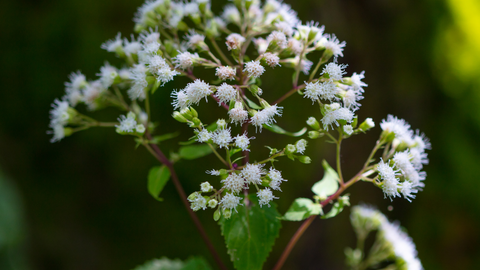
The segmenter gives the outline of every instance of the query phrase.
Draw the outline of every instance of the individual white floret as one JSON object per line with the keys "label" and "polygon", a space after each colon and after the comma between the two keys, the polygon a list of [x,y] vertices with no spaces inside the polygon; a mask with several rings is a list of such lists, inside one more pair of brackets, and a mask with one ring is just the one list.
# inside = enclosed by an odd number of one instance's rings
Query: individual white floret
{"label": "individual white floret", "polygon": [[200,142],[208,142],[212,137],[212,133],[210,132],[206,129],[202,129],[197,135],[197,141]]}
{"label": "individual white floret", "polygon": [[358,110],[361,105],[361,104],[356,101],[358,101],[363,99],[362,93],[359,91],[357,91],[350,89],[343,94],[343,98],[342,99],[345,107],[353,111],[354,111]]}
{"label": "individual white floret", "polygon": [[146,129],[144,125],[142,124],[138,124],[135,129],[136,132],[142,134],[146,131]]}
{"label": "individual white floret", "polygon": [[347,67],[345,66],[347,65],[341,64],[340,65],[335,62],[329,62],[324,68],[321,74],[328,74],[330,79],[337,80],[342,80],[344,74],[346,74],[347,73],[343,70]]}
{"label": "individual white floret", "polygon": [[273,196],[272,192],[269,188],[266,188],[262,189],[257,192],[257,196],[259,199],[259,204],[261,208],[263,205],[267,205],[270,207],[269,203],[274,199],[278,199],[278,197]]}
{"label": "individual white floret", "polygon": [[215,26],[222,30],[225,30],[227,26],[227,24],[222,18],[217,16],[218,17],[215,17],[211,20],[207,21],[207,29],[211,28]]}
{"label": "individual white floret", "polygon": [[[270,25],[278,21],[282,21],[285,22],[291,26],[294,27],[299,23],[299,21],[297,17],[297,13],[288,5],[283,3],[281,3],[279,7],[275,10],[267,14],[267,16],[264,22],[266,25]],[[279,3],[281,2],[276,1]]]}
{"label": "individual white floret", "polygon": [[119,131],[124,132],[133,132],[135,129],[137,125],[137,123],[135,119],[135,114],[131,112],[130,112],[126,115],[128,116],[122,115],[118,118],[118,120],[120,123],[119,125],[115,125],[115,126]]}
{"label": "individual white floret", "polygon": [[62,126],[66,125],[68,121],[70,118],[70,116],[68,112],[69,108],[69,103],[65,100],[59,101],[61,100],[55,99],[53,104],[52,105],[52,110],[50,110],[50,119],[51,117],[50,126],[52,127],[58,125],[62,125]]}
{"label": "individual white floret", "polygon": [[260,61],[252,61],[245,63],[245,67],[243,71],[246,72],[247,72],[248,76],[255,78],[257,78],[261,76],[264,73],[265,69],[260,63]]}
{"label": "individual white floret", "polygon": [[221,66],[216,68],[216,72],[215,75],[219,77],[221,80],[225,80],[230,79],[228,80],[233,80],[235,79],[236,71],[232,67],[226,66]]}
{"label": "individual white floret", "polygon": [[137,23],[142,25],[146,25],[148,20],[150,20],[150,14],[154,12],[157,7],[163,4],[164,0],[148,0],[140,7],[138,9],[133,20]]}
{"label": "individual white floret", "polygon": [[202,184],[201,182],[200,188],[201,186],[201,191],[204,192],[209,192],[213,190],[213,186],[208,182],[203,182]]}
{"label": "individual white floret", "polygon": [[282,21],[280,21],[275,23],[275,27],[280,31],[284,33],[285,35],[289,37],[293,35],[294,31],[292,27],[289,23]]}
{"label": "individual white floret", "polygon": [[171,16],[170,17],[168,21],[168,25],[172,28],[176,28],[179,26],[178,25],[183,18],[185,14],[184,9],[184,3],[182,2],[172,2],[174,1],[170,2],[170,10],[169,12]]}
{"label": "individual white floret", "polygon": [[410,203],[412,201],[410,200],[415,198],[415,196],[414,194],[418,192],[418,191],[411,182],[407,181],[405,181],[399,184],[399,186],[400,192],[406,200],[407,199]]}
{"label": "individual white floret", "polygon": [[208,206],[213,209],[214,208],[218,205],[218,201],[215,199],[210,199],[208,202]]}
{"label": "individual white floret", "polygon": [[194,16],[196,15],[197,17],[200,11],[199,10],[198,3],[194,2],[186,2],[184,6],[184,11],[186,16],[190,15]]}
{"label": "individual white floret", "polygon": [[347,43],[344,41],[340,43],[340,42],[334,34],[332,35],[326,35],[326,38],[321,41],[323,41],[322,44],[326,49],[328,51],[333,54],[333,56],[337,57],[338,56],[342,56],[343,58],[343,49]]}
{"label": "individual white floret", "polygon": [[317,80],[317,82],[310,82],[312,83],[305,82],[306,84],[305,88],[303,92],[304,94],[304,98],[308,98],[312,100],[312,104],[318,99],[323,92],[323,86],[322,88],[320,84]]}
{"label": "individual white floret", "polygon": [[101,48],[106,50],[109,52],[122,52],[123,50],[123,45],[121,37],[121,33],[118,33],[115,39],[109,40],[102,44],[101,47]]}
{"label": "individual white floret", "polygon": [[65,129],[63,125],[59,124],[50,125],[50,126],[52,129],[51,131],[47,131],[47,134],[53,134],[53,136],[50,141],[52,143],[59,141],[65,137]]}
{"label": "individual white floret", "polygon": [[105,62],[104,67],[103,65],[100,69],[100,73],[95,74],[98,76],[100,76],[100,81],[102,84],[104,88],[109,88],[113,83],[115,79],[118,75],[117,69],[116,68],[111,66],[108,62]]}
{"label": "individual white floret", "polygon": [[403,119],[399,119],[396,117],[392,115],[388,115],[386,120],[382,120],[381,124],[380,125],[382,130],[395,133],[395,138],[399,139],[400,141],[405,142],[409,145],[413,143],[413,138],[412,140],[413,132],[410,128],[410,125]]}
{"label": "individual white floret", "polygon": [[284,49],[286,48],[288,44],[287,39],[284,33],[280,31],[272,31],[270,35],[267,38],[267,42],[269,42],[271,44],[275,44],[281,48],[279,49]]}
{"label": "individual white floret", "polygon": [[223,103],[229,104],[231,100],[235,99],[237,94],[237,93],[236,89],[232,86],[227,84],[228,83],[223,83],[222,85],[218,86],[214,96],[219,100],[218,104],[219,106]]}
{"label": "individual white floret", "polygon": [[331,103],[333,104],[329,104],[325,105],[325,112],[324,116],[321,121],[324,127],[324,129],[328,131],[330,126],[331,127],[334,123],[336,126],[339,126],[338,120],[344,120],[348,123],[351,123],[353,119],[354,115],[355,114],[348,109],[340,106],[340,104],[336,103]]}
{"label": "individual white floret", "polygon": [[155,28],[155,30],[151,28],[150,27],[149,31],[142,31],[142,32],[139,36],[139,41],[140,41],[144,44],[157,43],[160,45],[159,43],[160,39],[160,33],[158,33],[158,28]]}
{"label": "individual white floret", "polygon": [[306,75],[308,75],[311,68],[313,64],[313,62],[307,59],[302,59],[300,62],[300,70],[302,70],[302,72]]}
{"label": "individual white floret", "polygon": [[278,66],[282,66],[279,63],[280,59],[278,55],[270,53],[265,53],[264,56],[264,58],[266,62],[269,66],[273,68],[278,65]]}
{"label": "individual white floret", "polygon": [[127,68],[123,68],[119,70],[118,69],[118,74],[121,79],[123,80],[127,80],[131,79],[131,74],[129,69]]}
{"label": "individual white floret", "polygon": [[167,68],[169,67],[167,63],[164,58],[158,55],[153,55],[149,58],[148,62],[148,66],[151,73],[154,74],[158,75],[158,73],[160,73],[162,69]]}
{"label": "individual white floret", "polygon": [[226,37],[226,44],[229,51],[232,50],[238,50],[240,49],[242,45],[246,40],[243,36],[237,33],[233,33]]}
{"label": "individual white floret", "polygon": [[248,184],[255,184],[260,185],[262,181],[261,178],[265,173],[263,169],[261,164],[251,164],[247,163],[243,169],[242,168],[241,174]]}
{"label": "individual white floret", "polygon": [[417,148],[412,148],[410,149],[411,159],[412,163],[414,167],[418,170],[422,169],[424,165],[429,163],[428,157],[427,153],[423,152],[422,152]]}
{"label": "individual white floret", "polygon": [[354,131],[352,126],[350,125],[344,125],[343,127],[343,131],[348,135],[354,134],[353,133]]}
{"label": "individual white floret", "polygon": [[174,90],[171,95],[172,98],[174,99],[172,103],[175,109],[184,109],[190,105],[192,103],[190,103],[188,95],[184,92],[186,91],[180,90],[181,91]]}
{"label": "individual white floret", "polygon": [[128,92],[129,97],[133,100],[138,99],[143,100],[145,97],[145,93],[144,89],[148,86],[148,81],[147,83],[146,76],[147,68],[142,64],[138,64],[131,68],[131,72],[132,85]]}
{"label": "individual white floret", "polygon": [[157,81],[163,83],[161,84],[162,86],[166,83],[173,80],[175,76],[180,74],[180,73],[173,69],[172,69],[168,66],[166,66],[158,71],[156,75],[157,75]]}
{"label": "individual white floret", "polygon": [[133,34],[131,38],[132,40],[133,41],[129,41],[129,40],[125,38],[123,42],[124,42],[124,51],[127,56],[130,56],[134,54],[138,54],[139,51],[142,50],[143,47],[141,43],[140,42],[135,40]]}
{"label": "individual white floret", "polygon": [[398,193],[399,183],[397,176],[399,175],[399,171],[391,167],[382,160],[378,163],[377,168],[378,173],[381,179],[383,180],[382,184],[382,189],[385,195],[385,197],[389,197],[391,199],[398,196],[399,198],[400,194]]}
{"label": "individual white floret", "polygon": [[288,181],[282,178],[281,172],[271,167],[267,175],[270,179],[271,181],[269,185],[273,190],[277,190],[281,191],[280,186],[283,180],[284,181]]}
{"label": "individual white floret", "polygon": [[302,154],[303,154],[306,149],[307,143],[308,142],[304,139],[300,139],[302,140],[297,141],[295,145],[296,149],[296,152]]}
{"label": "individual white floret", "polygon": [[337,98],[336,96],[339,92],[340,91],[334,82],[330,80],[320,83],[320,89],[321,87],[320,94],[320,99],[331,101],[337,100]]}
{"label": "individual white floret", "polygon": [[257,50],[259,54],[261,54],[265,53],[268,47],[268,41],[262,38],[254,38],[253,41]]}
{"label": "individual white floret", "polygon": [[305,25],[298,24],[296,27],[301,39],[308,41],[312,41],[315,43],[319,41],[323,36],[324,29],[324,25],[319,27],[319,23],[311,21],[312,22],[309,22]]}
{"label": "individual white floret", "polygon": [[254,139],[254,137],[249,138],[245,135],[247,134],[242,134],[244,135],[237,135],[235,138],[235,146],[238,147],[244,151],[250,151],[248,148],[251,139]]}
{"label": "individual white floret", "polygon": [[179,53],[178,55],[173,58],[173,63],[175,63],[175,67],[178,68],[184,69],[184,70],[192,66],[199,57],[200,56],[196,53],[192,54],[192,53],[186,51],[186,52]]}
{"label": "individual white floret", "polygon": [[289,38],[288,41],[287,48],[291,50],[295,55],[299,55],[303,50],[303,43],[298,40],[294,38]]}
{"label": "individual white floret", "polygon": [[275,122],[274,116],[279,115],[277,116],[281,116],[283,107],[280,107],[276,105],[273,105],[257,112],[254,116],[251,117],[251,122],[256,128],[260,128],[260,132],[262,129],[263,124],[269,125]]}
{"label": "individual white floret", "polygon": [[[228,113],[229,116],[233,123],[242,125],[248,118],[248,112],[242,107],[235,105],[235,108],[231,109]],[[236,104],[239,103],[241,104],[241,102],[236,102]]]}
{"label": "individual white floret", "polygon": [[237,213],[236,208],[237,206],[241,204],[240,203],[241,198],[236,196],[231,193],[227,193],[221,200],[219,204],[221,205],[223,210],[232,209],[234,209]]}
{"label": "individual white floret", "polygon": [[188,35],[184,36],[187,41],[188,46],[193,49],[195,49],[195,47],[203,43],[204,43],[205,36],[198,33],[191,29],[190,28]]}
{"label": "individual white floret", "polygon": [[225,188],[230,191],[234,194],[237,194],[242,191],[245,187],[245,179],[239,175],[235,173],[232,173],[225,179],[220,182],[223,183]]}
{"label": "individual white floret", "polygon": [[223,119],[218,119],[216,123],[218,129],[225,129],[227,126],[227,122]]}
{"label": "individual white floret", "polygon": [[226,129],[220,129],[216,131],[216,132],[212,134],[212,138],[213,142],[219,146],[221,148],[228,148],[228,146],[232,141],[231,133],[230,128]]}
{"label": "individual white floret", "polygon": [[354,73],[353,74],[351,77],[353,88],[354,86],[354,90],[357,90],[363,93],[364,92],[363,87],[367,87],[368,85],[361,81],[361,80],[365,78],[364,74],[365,72],[366,71],[362,71],[360,74]]}
{"label": "individual white floret", "polygon": [[411,238],[403,231],[401,229],[399,223],[391,223],[387,221],[382,223],[379,230],[381,235],[391,246],[392,250],[397,258],[402,260],[406,264],[404,269],[413,270],[423,270],[423,266],[422,266],[420,261],[417,257],[417,253],[415,245]]}
{"label": "individual white floret", "polygon": [[90,110],[92,110],[96,109],[97,105],[96,101],[99,96],[105,91],[105,89],[102,83],[102,82],[97,80],[97,81],[90,82],[90,84],[85,87],[82,92],[83,99],[82,101],[87,105]]}
{"label": "individual white floret", "polygon": [[207,169],[206,173],[214,176],[218,176],[220,175],[220,171],[218,170],[212,170],[208,171]]}
{"label": "individual white floret", "polygon": [[201,209],[205,210],[207,206],[207,201],[202,195],[198,193],[196,195],[193,199],[189,199],[189,200],[191,203],[191,208],[193,211],[197,211]]}
{"label": "individual white floret", "polygon": [[[421,152],[425,152],[425,150],[427,150],[431,149],[431,144],[426,136],[418,130],[415,133],[414,137],[413,135],[413,144],[411,147],[412,149],[416,149]],[[427,163],[424,164],[428,164],[428,160],[427,159]]]}
{"label": "individual white floret", "polygon": [[214,92],[210,89],[210,85],[202,80],[198,79],[197,78],[194,82],[190,83],[189,82],[184,90],[187,95],[190,102],[191,103],[193,103],[198,104],[202,98],[205,98],[206,102],[208,96]]}
{"label": "individual white floret", "polygon": [[240,24],[241,20],[239,11],[238,10],[234,5],[230,4],[224,7],[224,10],[222,14],[222,18],[228,23],[231,23]]}
{"label": "individual white floret", "polygon": [[65,96],[68,101],[70,105],[70,106],[75,107],[83,98],[81,93],[81,89],[85,87],[87,84],[85,76],[79,71],[75,72],[77,73],[71,73],[69,76],[70,82],[66,82],[65,84],[66,96]]}

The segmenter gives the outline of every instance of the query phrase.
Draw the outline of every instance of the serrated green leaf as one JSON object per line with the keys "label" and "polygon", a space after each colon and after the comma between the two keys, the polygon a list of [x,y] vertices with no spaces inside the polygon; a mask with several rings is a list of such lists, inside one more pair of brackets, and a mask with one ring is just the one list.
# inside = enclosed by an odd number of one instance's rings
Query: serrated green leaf
{"label": "serrated green leaf", "polygon": [[322,165],[324,169],[324,174],[323,178],[312,186],[312,191],[321,198],[326,198],[331,195],[335,193],[338,189],[339,185],[338,181],[339,179],[337,172],[332,168],[330,166],[325,160],[323,160]]}
{"label": "serrated green leaf", "polygon": [[159,195],[163,189],[170,177],[170,172],[166,166],[157,166],[150,169],[148,177],[148,190],[149,192],[156,200],[163,201],[163,199],[159,197]]}
{"label": "serrated green leaf", "polygon": [[273,202],[270,203],[271,207],[266,206],[260,207],[255,196],[249,196],[250,206],[243,205],[236,208],[238,213],[233,212],[231,218],[227,220],[222,217],[220,221],[221,230],[226,242],[227,248],[234,265],[237,270],[261,270],[263,265],[271,250],[275,240],[278,236],[281,224],[276,206]]}
{"label": "serrated green leaf", "polygon": [[149,261],[142,265],[136,267],[134,270],[210,270],[212,269],[204,259],[200,257],[193,257],[184,262],[178,259],[171,260],[165,257],[160,258],[162,259],[156,259]]}
{"label": "serrated green leaf", "polygon": [[246,101],[249,107],[256,110],[260,110],[264,108],[258,105],[254,102],[249,99],[245,96],[244,97],[244,98]]}
{"label": "serrated green leaf", "polygon": [[163,141],[177,137],[180,133],[178,132],[173,132],[175,133],[170,133],[157,136],[154,136],[150,142],[150,143],[157,144]]}
{"label": "serrated green leaf", "polygon": [[285,130],[277,125],[273,124],[268,125],[264,124],[263,127],[266,129],[271,131],[275,133],[282,134],[294,137],[299,137],[305,134],[307,130],[307,128],[305,127],[300,130],[300,131],[292,133]]}
{"label": "serrated green leaf", "polygon": [[194,145],[184,146],[180,148],[179,153],[180,157],[185,159],[190,160],[196,159],[207,155],[213,152],[212,151],[212,150],[208,144],[201,144],[197,145]]}
{"label": "serrated green leaf", "polygon": [[321,205],[315,203],[311,200],[307,198],[297,198],[293,203],[285,214],[282,218],[283,220],[294,221],[300,221],[308,218],[313,215],[323,215],[322,209]]}

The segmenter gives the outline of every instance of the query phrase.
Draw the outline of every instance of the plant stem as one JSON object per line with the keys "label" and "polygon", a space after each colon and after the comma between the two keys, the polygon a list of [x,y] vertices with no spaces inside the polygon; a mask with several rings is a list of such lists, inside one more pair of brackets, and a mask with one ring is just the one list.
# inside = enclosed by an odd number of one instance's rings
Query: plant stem
{"label": "plant stem", "polygon": [[229,66],[233,66],[232,62],[227,58],[221,50],[213,37],[211,38],[210,39],[210,40],[214,48],[220,56]]}
{"label": "plant stem", "polygon": [[341,151],[341,144],[343,137],[343,132],[340,127],[339,130],[339,137],[336,143],[337,144],[336,151],[336,158],[337,168],[337,172],[339,176],[339,181],[341,186],[345,185],[344,184],[342,172],[341,167],[341,161],[340,157]]}
{"label": "plant stem", "polygon": [[[172,181],[183,203],[201,236],[206,244],[209,250],[217,264],[222,270],[227,270],[226,266],[224,265],[219,256],[213,245],[207,235],[201,223],[196,215],[190,207],[189,203],[188,203],[186,194],[181,185],[175,170],[172,163],[163,153],[157,145],[153,144],[144,144],[147,149],[157,158],[157,160],[168,168],[171,174]],[[148,140],[152,140],[151,135],[146,131],[146,136]]]}
{"label": "plant stem", "polygon": [[229,165],[221,156],[210,143],[207,143],[210,148],[211,148],[213,152],[225,166],[229,167]]}

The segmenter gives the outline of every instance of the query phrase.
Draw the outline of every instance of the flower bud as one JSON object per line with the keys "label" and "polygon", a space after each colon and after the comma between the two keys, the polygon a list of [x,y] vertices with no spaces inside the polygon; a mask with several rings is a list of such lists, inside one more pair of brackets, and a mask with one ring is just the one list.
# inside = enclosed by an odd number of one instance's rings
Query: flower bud
{"label": "flower bud", "polygon": [[217,129],[225,129],[227,126],[227,124],[225,120],[223,119],[219,119],[219,121],[218,119],[216,123],[217,125]]}
{"label": "flower bud", "polygon": [[319,130],[320,129],[320,125],[318,121],[313,117],[309,117],[307,121],[306,122],[310,127],[316,130]]}
{"label": "flower bud", "polygon": [[182,114],[177,111],[174,111],[172,115],[173,118],[178,121],[182,123],[187,123],[188,121]]}
{"label": "flower bud", "polygon": [[216,199],[212,199],[208,201],[208,206],[211,208],[215,208],[217,206],[218,202]]}
{"label": "flower bud", "polygon": [[142,124],[140,124],[136,126],[136,132],[140,134],[143,134],[144,133],[146,129],[144,125]]}
{"label": "flower bud", "polygon": [[294,154],[296,152],[296,148],[295,145],[291,144],[288,144],[285,149],[285,151],[287,155],[290,154]]}
{"label": "flower bud", "polygon": [[375,124],[373,120],[371,119],[373,118],[367,118],[361,125],[360,123],[359,130],[362,130],[360,131],[364,132],[376,126],[375,125]]}
{"label": "flower bud", "polygon": [[324,134],[317,131],[309,131],[308,133],[308,137],[311,139],[316,139],[322,137]]}
{"label": "flower bud", "polygon": [[221,215],[220,209],[217,209],[214,213],[213,217],[215,221],[218,221],[220,219]]}
{"label": "flower bud", "polygon": [[297,158],[299,159],[299,161],[305,164],[310,164],[311,162],[311,161],[310,157],[306,156],[301,156]]}
{"label": "flower bud", "polygon": [[198,192],[194,192],[190,194],[187,198],[187,200],[191,201],[195,200],[196,196],[197,198]]}
{"label": "flower bud", "polygon": [[204,192],[209,192],[213,190],[213,189],[212,185],[208,182],[203,182],[202,184],[201,182],[200,188],[201,186],[201,191]]}
{"label": "flower bud", "polygon": [[229,219],[231,217],[232,211],[231,209],[224,209],[223,211],[223,215],[225,219]]}

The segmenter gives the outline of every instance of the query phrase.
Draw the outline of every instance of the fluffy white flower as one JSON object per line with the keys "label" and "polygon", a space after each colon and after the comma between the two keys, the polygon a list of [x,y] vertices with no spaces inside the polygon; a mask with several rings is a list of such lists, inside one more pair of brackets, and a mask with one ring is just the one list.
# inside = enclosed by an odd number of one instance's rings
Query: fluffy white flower
{"label": "fluffy white flower", "polygon": [[275,27],[280,31],[284,33],[287,36],[292,36],[294,32],[293,28],[289,23],[281,21],[275,23]]}
{"label": "fluffy white flower", "polygon": [[343,58],[343,49],[347,43],[344,41],[340,43],[340,42],[334,34],[332,35],[326,35],[326,38],[322,40],[323,42],[323,46],[335,56],[342,56]]}
{"label": "fluffy white flower", "polygon": [[145,93],[144,89],[148,86],[148,81],[147,83],[146,76],[147,68],[142,64],[138,64],[131,68],[131,78],[133,83],[131,87],[128,91],[128,96],[129,94],[130,99],[134,100],[138,98],[138,99],[143,100],[145,97]]}
{"label": "fluffy white flower", "polygon": [[306,149],[307,143],[308,142],[304,139],[300,139],[302,140],[297,141],[295,145],[296,149],[296,152],[302,154],[303,154]]}
{"label": "fluffy white flower", "polygon": [[265,53],[264,56],[264,58],[266,62],[269,66],[273,68],[278,65],[278,66],[282,66],[279,64],[280,58],[279,59],[278,55],[270,53]]}
{"label": "fluffy white flower", "polygon": [[214,176],[219,176],[220,175],[220,171],[216,170],[209,170],[211,171],[206,171],[206,173]]}
{"label": "fluffy white flower", "polygon": [[295,55],[299,55],[303,50],[303,43],[298,40],[294,38],[289,38],[288,41],[287,48],[291,50]]}
{"label": "fluffy white flower", "polygon": [[271,167],[267,175],[270,179],[271,181],[269,185],[273,190],[277,190],[281,191],[280,186],[280,185],[282,182],[283,181],[288,181],[282,178],[281,172]]}
{"label": "fluffy white flower", "polygon": [[193,198],[188,199],[191,203],[191,208],[193,211],[197,211],[201,209],[205,210],[207,205],[207,203],[206,199],[197,192]]}
{"label": "fluffy white flower", "polygon": [[334,82],[330,80],[323,82],[306,83],[306,86],[304,92],[304,98],[309,98],[314,102],[319,98],[324,100],[333,101],[339,99],[335,96],[339,93],[339,90]]}
{"label": "fluffy white flower", "polygon": [[300,66],[300,68],[305,75],[308,75],[311,68],[313,64],[313,62],[307,59],[302,59],[299,64]]}
{"label": "fluffy white flower", "polygon": [[175,60],[172,62],[176,64],[175,67],[178,68],[184,69],[184,70],[190,67],[194,64],[195,60],[195,59],[199,58],[199,55],[196,53],[193,54],[187,51],[185,52],[180,53],[172,59]]}
{"label": "fluffy white flower", "polygon": [[156,11],[154,10],[159,6],[163,4],[164,0],[148,0],[140,7],[138,9],[133,20],[134,20],[134,22],[142,25],[146,25],[148,20],[149,20],[149,14]]}
{"label": "fluffy white flower", "polygon": [[229,79],[230,80],[234,80],[235,78],[236,71],[232,67],[226,66],[221,66],[216,68],[216,72],[215,75],[219,77],[221,80],[225,80]]}
{"label": "fluffy white flower", "polygon": [[47,131],[47,134],[53,134],[53,136],[51,140],[50,141],[51,143],[59,141],[65,137],[65,130],[63,125],[59,124],[55,124],[50,126],[52,129],[52,131]]}
{"label": "fluffy white flower", "polygon": [[246,180],[248,184],[255,184],[260,185],[262,181],[261,178],[265,173],[263,169],[261,164],[251,164],[247,163],[241,172],[241,176]]}
{"label": "fluffy white flower", "polygon": [[270,207],[269,203],[274,199],[278,199],[278,197],[274,197],[271,190],[269,188],[266,188],[262,189],[257,192],[257,196],[259,199],[259,204],[261,208],[263,205],[267,205]]}
{"label": "fluffy white flower", "polygon": [[71,106],[73,107],[77,105],[79,101],[81,101],[83,97],[80,90],[86,86],[87,82],[85,76],[79,71],[75,72],[77,73],[71,73],[69,76],[70,82],[66,82],[65,84],[66,96],[65,96]]}
{"label": "fluffy white flower", "polygon": [[343,130],[347,135],[351,135],[354,131],[352,126],[350,125],[345,125],[343,126]]}
{"label": "fluffy white flower", "polygon": [[137,123],[135,119],[135,114],[131,112],[130,112],[126,115],[128,116],[122,115],[118,118],[118,120],[120,123],[120,124],[115,126],[119,131],[124,132],[133,132],[135,129],[137,125]]}
{"label": "fluffy white flower", "polygon": [[235,5],[229,4],[224,7],[224,10],[222,14],[222,18],[228,23],[231,23],[240,24],[241,20],[240,18],[240,14]]}
{"label": "fluffy white flower", "polygon": [[245,67],[243,71],[248,73],[249,76],[254,78],[258,78],[259,77],[264,73],[265,69],[260,63],[260,61],[249,61],[251,62],[245,63]]}
{"label": "fluffy white flower", "polygon": [[157,74],[157,80],[158,82],[162,82],[162,86],[166,83],[173,80],[176,75],[181,74],[175,70],[170,68],[171,67],[166,66],[158,71]]}
{"label": "fluffy white flower", "polygon": [[245,135],[247,134],[242,134],[244,135],[237,135],[235,138],[235,145],[244,151],[250,151],[248,148],[251,139],[254,139],[254,137],[249,138]]}
{"label": "fluffy white flower", "polygon": [[346,72],[344,70],[346,67],[346,65],[342,64],[337,64],[335,59],[335,62],[331,62],[326,65],[323,70],[321,74],[328,74],[330,79],[337,80],[342,80],[343,76]]}
{"label": "fluffy white flower", "polygon": [[171,95],[172,98],[174,99],[172,103],[175,109],[184,109],[190,105],[191,104],[189,100],[189,98],[185,91],[181,90],[181,91],[174,90]]}
{"label": "fluffy white flower", "polygon": [[395,138],[403,142],[407,143],[407,145],[411,145],[413,142],[412,135],[413,137],[413,132],[410,128],[410,125],[403,119],[399,119],[396,117],[392,115],[388,115],[386,120],[382,120],[382,121],[380,125],[382,130],[386,132],[391,132],[395,133]]}
{"label": "fluffy white flower", "polygon": [[204,182],[200,184],[201,189],[199,189],[203,192],[209,192],[213,190],[213,186],[208,182]]}
{"label": "fluffy white flower", "polygon": [[245,180],[239,175],[235,173],[232,173],[225,179],[220,182],[223,183],[225,188],[230,191],[234,194],[237,194],[242,191],[245,187]]}
{"label": "fluffy white flower", "polygon": [[232,139],[231,135],[230,128],[226,129],[220,129],[216,131],[216,132],[212,134],[212,139],[215,144],[216,144],[221,148],[226,147],[224,148],[228,148],[228,146],[233,139]]}
{"label": "fluffy white flower", "polygon": [[256,47],[259,54],[262,54],[266,52],[269,43],[265,39],[261,38],[254,38],[253,41]]}
{"label": "fluffy white flower", "polygon": [[235,50],[240,49],[242,45],[245,41],[246,39],[241,35],[237,33],[233,33],[226,37],[226,44],[229,51],[231,50]]}
{"label": "fluffy white flower", "polygon": [[202,129],[202,131],[198,132],[197,137],[197,141],[200,142],[205,142],[209,141],[212,137],[212,133],[210,132],[206,129]]}
{"label": "fluffy white flower", "polygon": [[236,98],[237,91],[236,90],[233,86],[226,84],[228,83],[223,83],[223,84],[217,87],[217,90],[214,96],[219,99],[219,100],[218,104],[221,105],[223,101],[223,103],[229,104],[230,101]]}
{"label": "fluffy white flower", "polygon": [[328,131],[330,126],[331,127],[334,123],[336,126],[339,126],[338,120],[344,120],[348,123],[352,122],[354,115],[354,113],[349,110],[349,109],[341,107],[340,104],[336,103],[331,103],[333,104],[329,104],[325,105],[325,112],[324,116],[321,121],[324,127],[324,129]]}
{"label": "fluffy white flower", "polygon": [[205,98],[206,102],[208,96],[214,92],[210,89],[210,85],[202,80],[198,79],[197,79],[192,83],[188,83],[185,89],[184,90],[187,95],[189,100],[191,104],[193,103],[198,104],[202,98]]}
{"label": "fluffy white flower", "polygon": [[240,203],[241,198],[236,196],[231,193],[227,193],[221,200],[219,204],[221,205],[223,210],[230,209],[234,209],[236,212],[236,208]]}
{"label": "fluffy white flower", "polygon": [[363,93],[364,91],[362,87],[367,87],[368,85],[361,81],[361,80],[365,78],[364,74],[365,72],[366,71],[362,71],[360,74],[354,73],[353,74],[351,77],[353,88],[354,86],[354,90],[357,90]]}
{"label": "fluffy white flower", "polygon": [[127,56],[130,56],[134,54],[138,54],[139,51],[142,50],[143,47],[141,43],[140,42],[135,40],[133,34],[131,37],[132,41],[129,41],[129,40],[125,38],[123,42],[124,42],[124,51]]}
{"label": "fluffy white flower", "polygon": [[142,32],[139,36],[139,41],[140,41],[144,44],[156,43],[159,44],[160,39],[160,35],[157,28],[154,30],[150,28],[149,31],[142,31]]}
{"label": "fluffy white flower", "polygon": [[96,109],[97,105],[96,101],[99,96],[105,91],[105,89],[100,81],[97,80],[92,82],[84,88],[82,92],[83,100],[90,110],[92,110]]}
{"label": "fluffy white flower", "polygon": [[109,52],[119,52],[123,51],[123,45],[121,37],[121,33],[118,33],[115,39],[109,40],[102,44],[101,47],[101,48],[106,50]]}
{"label": "fluffy white flower", "polygon": [[62,126],[66,125],[70,117],[69,112],[68,114],[69,104],[66,100],[59,101],[61,100],[55,99],[53,104],[52,105],[53,110],[50,110],[50,119],[51,117],[50,126],[52,127],[58,125],[62,125]]}
{"label": "fluffy white flower", "polygon": [[377,168],[378,173],[381,179],[383,180],[382,184],[382,189],[386,197],[388,196],[391,199],[398,196],[399,198],[400,194],[398,192],[399,182],[397,178],[399,174],[398,170],[393,170],[395,169],[391,167],[382,160],[378,163]]}
{"label": "fluffy white flower", "polygon": [[272,31],[268,37],[267,38],[267,42],[270,43],[274,43],[282,49],[286,48],[288,44],[287,41],[287,39],[284,33],[280,31]]}
{"label": "fluffy white flower", "polygon": [[276,122],[274,118],[275,115],[281,116],[281,111],[284,107],[280,107],[275,104],[275,105],[271,106],[259,111],[253,116],[251,118],[251,122],[256,128],[260,128],[260,132],[262,129],[263,124],[264,124],[268,125],[273,123]]}
{"label": "fluffy white flower", "polygon": [[[248,118],[248,112],[241,107],[237,107],[237,105],[235,105],[235,108],[231,109],[228,113],[229,116],[233,123],[242,125]],[[238,103],[240,102],[236,102],[236,104]]]}
{"label": "fluffy white flower", "polygon": [[184,6],[184,9],[185,15],[192,15],[194,16],[199,14],[199,10],[198,3],[194,2],[186,2]]}
{"label": "fluffy white flower", "polygon": [[186,41],[187,39],[187,44],[190,48],[195,49],[196,46],[204,42],[205,36],[198,33],[191,29],[190,28],[188,35],[185,36]]}

